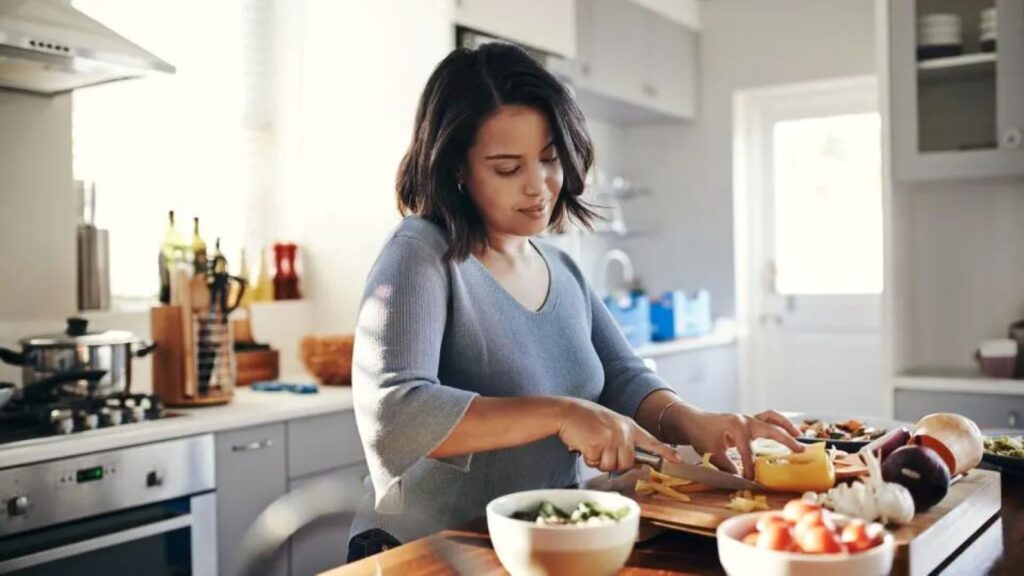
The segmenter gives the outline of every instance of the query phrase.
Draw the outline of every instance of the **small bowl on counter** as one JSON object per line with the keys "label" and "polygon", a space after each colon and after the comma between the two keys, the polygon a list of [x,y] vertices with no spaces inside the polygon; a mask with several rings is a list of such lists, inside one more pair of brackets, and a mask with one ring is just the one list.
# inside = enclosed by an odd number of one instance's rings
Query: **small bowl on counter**
{"label": "small bowl on counter", "polygon": [[[514,493],[492,500],[486,508],[489,533],[496,553],[503,566],[513,576],[590,576],[613,575],[624,566],[632,550],[638,534],[640,515],[639,505],[631,499],[613,492],[566,489],[549,489]],[[515,514],[537,509],[545,501],[563,510],[572,510],[586,501],[609,511],[623,511],[622,517],[607,522],[559,525],[547,525],[515,518]]]}
{"label": "small bowl on counter", "polygon": [[[894,560],[896,547],[894,536],[877,525],[873,525],[876,542],[872,547],[856,552],[843,551],[828,553],[811,553],[799,551],[779,551],[743,541],[757,532],[758,521],[767,516],[779,516],[778,511],[745,514],[731,518],[719,525],[716,532],[719,557],[722,566],[730,576],[876,576],[889,574]],[[848,516],[829,513],[827,519],[840,531],[852,520]]]}

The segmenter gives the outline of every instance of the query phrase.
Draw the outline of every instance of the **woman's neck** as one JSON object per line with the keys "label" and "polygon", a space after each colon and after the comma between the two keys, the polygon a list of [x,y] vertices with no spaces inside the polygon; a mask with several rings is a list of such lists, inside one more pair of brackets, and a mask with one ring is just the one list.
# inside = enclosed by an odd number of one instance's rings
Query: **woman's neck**
{"label": "woman's neck", "polygon": [[479,257],[495,257],[510,260],[518,260],[525,257],[529,257],[533,249],[529,241],[529,237],[520,236],[508,234],[487,232],[485,243],[475,255]]}

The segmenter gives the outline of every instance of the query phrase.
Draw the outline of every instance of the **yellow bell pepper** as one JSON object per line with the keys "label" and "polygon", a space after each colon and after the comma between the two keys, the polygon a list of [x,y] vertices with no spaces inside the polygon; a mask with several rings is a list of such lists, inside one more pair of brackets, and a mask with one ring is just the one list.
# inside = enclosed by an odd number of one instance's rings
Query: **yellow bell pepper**
{"label": "yellow bell pepper", "polygon": [[760,456],[755,459],[755,480],[767,488],[775,491],[788,492],[825,491],[835,486],[835,471],[834,466],[825,448],[825,442],[810,444],[803,453],[783,456]]}

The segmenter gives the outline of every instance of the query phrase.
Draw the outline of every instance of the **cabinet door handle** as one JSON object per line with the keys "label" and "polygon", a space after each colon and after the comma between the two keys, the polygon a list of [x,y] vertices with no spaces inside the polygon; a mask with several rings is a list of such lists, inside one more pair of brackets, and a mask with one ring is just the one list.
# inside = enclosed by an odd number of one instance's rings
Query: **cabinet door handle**
{"label": "cabinet door handle", "polygon": [[1009,428],[1017,428],[1020,422],[1020,414],[1015,411],[1011,411],[1009,414],[1007,423]]}
{"label": "cabinet door handle", "polygon": [[1007,149],[1018,149],[1022,142],[1022,131],[1018,128],[1011,128],[1004,131],[1002,141],[1002,146]]}
{"label": "cabinet door handle", "polygon": [[274,445],[272,439],[265,439],[244,444],[237,445],[233,445],[231,449],[234,452],[252,452],[268,448]]}

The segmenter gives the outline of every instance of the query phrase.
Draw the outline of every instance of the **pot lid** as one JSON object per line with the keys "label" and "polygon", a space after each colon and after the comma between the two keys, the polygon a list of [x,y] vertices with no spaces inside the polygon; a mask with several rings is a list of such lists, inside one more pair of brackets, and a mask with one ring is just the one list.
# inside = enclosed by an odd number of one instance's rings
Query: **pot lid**
{"label": "pot lid", "polygon": [[110,330],[98,332],[88,332],[88,320],[81,318],[68,318],[67,327],[63,333],[41,335],[25,338],[18,342],[24,347],[49,347],[86,345],[87,346],[114,345],[138,343],[142,340],[130,332],[121,330]]}

